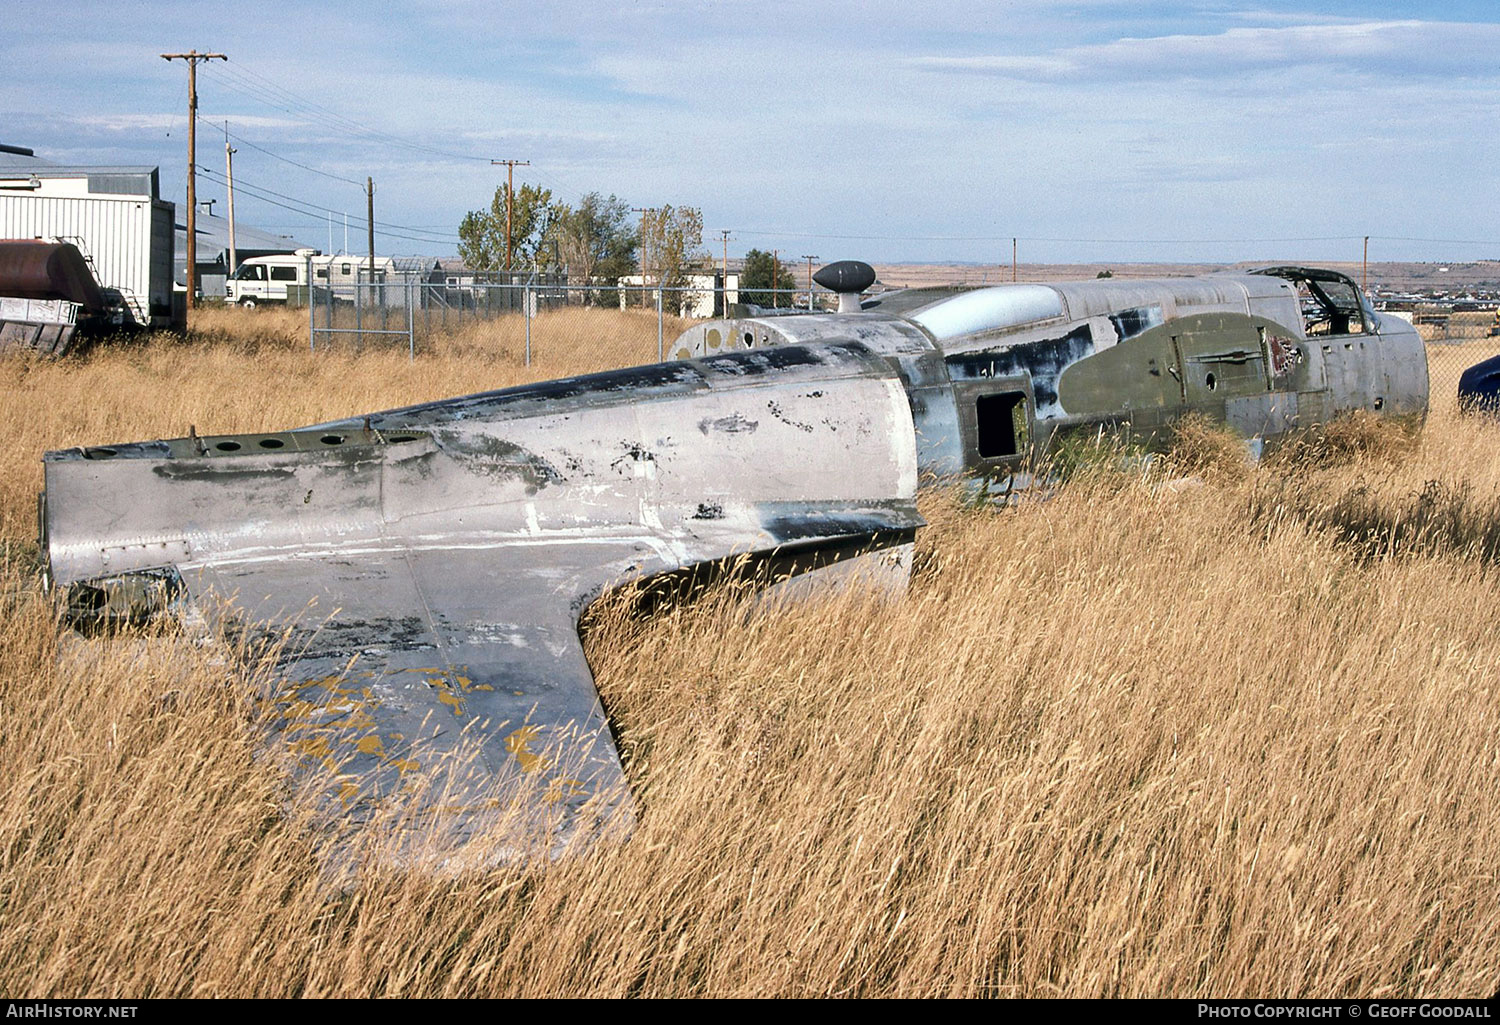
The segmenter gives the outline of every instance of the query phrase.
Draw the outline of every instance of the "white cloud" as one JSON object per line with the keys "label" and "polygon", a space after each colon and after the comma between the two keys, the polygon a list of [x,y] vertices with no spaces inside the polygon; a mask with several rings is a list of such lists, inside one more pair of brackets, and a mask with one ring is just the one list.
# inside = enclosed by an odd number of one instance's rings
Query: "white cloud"
{"label": "white cloud", "polygon": [[[81,131],[122,132],[157,132],[175,130],[186,125],[186,112],[166,113],[127,113],[95,114],[66,118],[56,127],[68,126]],[[235,132],[247,127],[266,129],[282,129],[300,127],[303,123],[293,119],[252,115],[234,114],[232,118]],[[222,120],[200,107],[200,119],[216,122]],[[200,131],[205,129],[200,123]]]}
{"label": "white cloud", "polygon": [[1500,44],[1500,25],[1405,21],[1319,23],[1272,27],[1232,28],[1217,34],[1123,38],[1100,44],[1066,47],[1041,55],[923,56],[908,59],[908,65],[934,71],[963,72],[1049,80],[1097,79],[1116,76],[1160,78],[1183,77],[1221,78],[1250,71],[1333,66],[1376,75],[1450,74],[1461,69],[1488,77],[1496,73],[1494,55]]}

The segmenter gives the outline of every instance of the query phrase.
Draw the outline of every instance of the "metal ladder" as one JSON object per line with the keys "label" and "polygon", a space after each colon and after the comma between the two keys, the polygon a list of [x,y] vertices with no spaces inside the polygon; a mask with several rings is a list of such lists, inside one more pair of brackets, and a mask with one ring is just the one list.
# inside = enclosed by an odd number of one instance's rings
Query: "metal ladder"
{"label": "metal ladder", "polygon": [[144,325],[150,322],[145,307],[132,290],[117,286],[106,286],[103,282],[100,272],[85,239],[80,236],[68,236],[60,235],[54,237],[56,241],[71,244],[79,251],[99,287],[107,295],[111,292],[119,295],[120,299],[128,309],[137,322]]}

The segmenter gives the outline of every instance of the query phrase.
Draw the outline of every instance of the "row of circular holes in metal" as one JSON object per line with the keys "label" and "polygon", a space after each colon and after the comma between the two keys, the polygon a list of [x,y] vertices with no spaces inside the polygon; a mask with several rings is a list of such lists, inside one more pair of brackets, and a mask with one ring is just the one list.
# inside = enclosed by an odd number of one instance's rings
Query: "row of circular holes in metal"
{"label": "row of circular holes in metal", "polygon": [[[725,344],[723,335],[721,335],[718,329],[708,329],[705,334],[705,346],[710,349],[716,349]],[[747,331],[742,334],[743,344],[748,348],[753,348],[755,344],[755,339],[752,332]],[[767,336],[763,335],[761,339],[762,346],[768,342]]]}
{"label": "row of circular holes in metal", "polygon": [[[422,435],[412,434],[391,434],[382,436],[382,440],[389,444],[397,444],[417,440]],[[103,447],[86,449],[85,455],[89,458],[110,458],[117,454],[116,450]],[[283,448],[286,444],[282,439],[273,437],[261,439],[258,444],[261,449],[274,450]],[[235,452],[241,450],[242,444],[236,441],[227,440],[215,443],[214,448],[222,452]],[[329,434],[320,438],[321,443],[328,446],[342,445],[346,439],[345,435]]]}

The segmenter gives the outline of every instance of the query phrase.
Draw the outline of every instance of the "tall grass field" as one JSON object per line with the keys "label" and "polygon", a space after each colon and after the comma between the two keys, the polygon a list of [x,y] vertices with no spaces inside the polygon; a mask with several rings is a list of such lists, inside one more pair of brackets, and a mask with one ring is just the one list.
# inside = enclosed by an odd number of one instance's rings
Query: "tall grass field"
{"label": "tall grass field", "polygon": [[534,323],[533,365],[522,365],[514,329],[480,325],[431,341],[413,362],[403,348],[311,352],[294,311],[202,311],[189,337],[158,335],[53,363],[16,356],[0,361],[0,602],[0,992],[20,996],[1091,996],[1484,997],[1500,983],[1500,424],[1458,416],[1439,370],[1478,361],[1482,344],[1434,347],[1435,408],[1421,429],[1353,418],[1309,434],[1252,467],[1211,424],[1185,425],[1174,451],[1142,468],[1118,469],[1106,454],[1047,497],[978,509],[957,490],[928,491],[910,592],[890,602],[853,589],[808,603],[767,607],[728,587],[644,617],[627,600],[602,601],[586,619],[587,652],[619,739],[639,811],[633,836],[555,862],[516,864],[444,879],[386,869],[331,887],[318,834],[286,799],[286,779],[264,748],[254,695],[275,684],[267,669],[161,629],[86,638],[65,629],[37,571],[35,507],[43,450],[153,438],[277,429],[655,357],[655,314],[563,312]]}

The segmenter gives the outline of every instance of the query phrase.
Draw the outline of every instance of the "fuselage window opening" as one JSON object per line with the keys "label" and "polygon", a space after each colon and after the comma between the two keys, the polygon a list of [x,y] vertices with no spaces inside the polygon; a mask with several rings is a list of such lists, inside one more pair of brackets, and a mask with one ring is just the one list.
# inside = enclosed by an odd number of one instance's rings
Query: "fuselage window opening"
{"label": "fuselage window opening", "polygon": [[1024,392],[1014,391],[977,396],[976,403],[977,442],[978,455],[982,458],[997,458],[1019,455],[1027,437],[1027,415],[1026,396]]}

